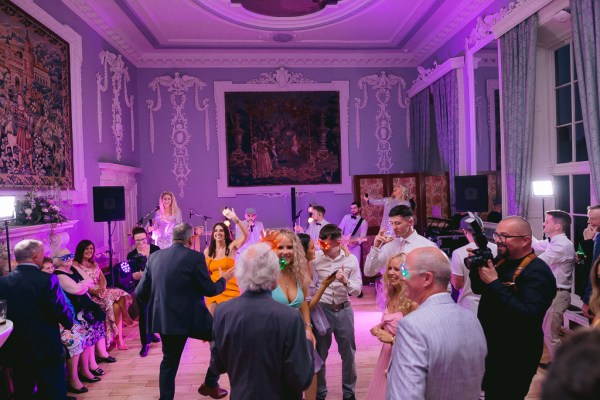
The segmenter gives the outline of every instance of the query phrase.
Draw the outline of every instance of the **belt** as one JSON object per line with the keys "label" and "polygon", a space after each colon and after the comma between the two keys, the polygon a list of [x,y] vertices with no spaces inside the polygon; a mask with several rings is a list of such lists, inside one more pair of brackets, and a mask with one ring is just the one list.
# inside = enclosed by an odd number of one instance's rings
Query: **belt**
{"label": "belt", "polygon": [[562,288],[557,288],[557,291],[569,291],[572,289]]}
{"label": "belt", "polygon": [[335,312],[338,312],[342,310],[351,306],[351,304],[348,300],[344,302],[339,304],[332,303],[334,304],[320,303],[323,307],[331,310]]}

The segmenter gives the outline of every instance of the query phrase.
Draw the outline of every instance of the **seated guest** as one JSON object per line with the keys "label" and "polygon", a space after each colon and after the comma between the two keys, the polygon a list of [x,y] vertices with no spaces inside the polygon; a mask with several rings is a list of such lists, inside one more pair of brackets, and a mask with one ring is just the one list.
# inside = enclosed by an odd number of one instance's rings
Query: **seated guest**
{"label": "seated guest", "polygon": [[[67,249],[61,249],[52,256],[55,268],[54,274],[58,277],[61,288],[66,294],[74,309],[78,323],[82,325],[85,335],[83,347],[78,366],[80,382],[94,383],[100,380],[97,376],[103,375],[104,371],[98,367],[94,354],[94,347],[103,348],[106,355],[104,321],[106,317],[100,306],[93,302],[88,293],[89,289],[94,286],[93,281],[82,271],[73,265],[73,254]],[[71,380],[68,390],[74,393],[84,393],[89,390],[84,386],[72,386],[78,382]]]}
{"label": "seated guest", "polygon": [[280,273],[279,259],[268,243],[260,243],[250,247],[238,258],[235,272],[238,282],[245,291],[241,296],[219,305],[215,310],[213,330],[214,334],[214,341],[211,347],[211,368],[220,373],[228,373],[231,386],[231,399],[302,399],[302,391],[310,385],[314,370],[312,353],[314,348],[307,336],[304,323],[299,313],[288,306],[279,303],[272,299],[271,293],[277,286]]}
{"label": "seated guest", "polygon": [[[161,249],[156,245],[148,243],[148,238],[147,233],[143,227],[134,227],[132,231],[132,235],[135,244],[135,248],[127,254],[127,258],[135,284],[134,288],[136,287],[143,275],[149,255]],[[148,306],[134,297],[137,303],[139,314],[139,331],[142,347],[139,353],[141,357],[146,357],[149,350],[149,344],[152,342],[159,343],[160,339],[157,335],[150,333],[148,327]]]}
{"label": "seated guest", "polygon": [[128,308],[132,301],[131,296],[122,289],[114,288],[107,288],[107,283],[103,273],[94,259],[95,251],[95,246],[90,240],[82,240],[77,244],[73,265],[80,269],[93,280],[94,286],[90,288],[89,293],[93,301],[100,305],[106,316],[106,341],[109,346],[111,342],[116,339],[116,346],[119,350],[127,348],[123,340],[122,333],[122,327],[123,321],[128,325],[134,324],[128,313]]}
{"label": "seated guest", "polygon": [[556,353],[554,360],[542,385],[542,400],[594,400],[600,398],[600,370],[597,366],[600,358],[600,331],[596,329],[582,329],[564,341]]}
{"label": "seated guest", "polygon": [[[67,358],[66,362],[67,366],[67,383],[69,388],[81,388],[80,391],[83,392],[87,391],[87,387],[83,391],[83,385],[78,375],[78,364],[80,356],[84,349],[86,332],[82,325],[75,319],[75,323],[71,329],[67,329],[60,325],[61,342],[67,351]],[[50,257],[44,257],[42,265],[41,271],[52,275],[56,269]],[[73,307],[68,299],[66,300],[73,311]]]}
{"label": "seated guest", "polygon": [[381,322],[371,329],[371,334],[379,339],[383,344],[367,393],[366,398],[370,400],[385,399],[387,387],[387,372],[392,354],[392,347],[396,333],[396,328],[399,320],[419,307],[416,303],[406,297],[406,286],[402,278],[402,272],[401,267],[405,260],[405,254],[399,254],[391,259],[385,272],[383,277],[385,297],[385,304],[386,308],[382,315]]}
{"label": "seated guest", "polygon": [[72,328],[74,321],[74,313],[69,307],[56,277],[40,271],[44,256],[43,243],[36,240],[27,239],[17,243],[14,248],[14,253],[18,266],[8,275],[0,279],[0,297],[7,300],[7,316],[14,324],[14,330],[2,348],[5,358],[13,368],[14,399],[32,399],[37,384],[37,399],[62,400],[66,398],[66,378],[64,364],[64,351],[60,337],[59,324],[68,329]]}
{"label": "seated guest", "polygon": [[407,287],[407,297],[419,304],[419,308],[405,317],[399,320],[392,352],[392,359],[388,375],[387,399],[467,400],[479,399],[485,365],[486,341],[482,328],[473,313],[454,303],[447,289],[451,273],[449,258],[440,250],[433,248],[421,248],[410,251],[401,267],[402,279]]}

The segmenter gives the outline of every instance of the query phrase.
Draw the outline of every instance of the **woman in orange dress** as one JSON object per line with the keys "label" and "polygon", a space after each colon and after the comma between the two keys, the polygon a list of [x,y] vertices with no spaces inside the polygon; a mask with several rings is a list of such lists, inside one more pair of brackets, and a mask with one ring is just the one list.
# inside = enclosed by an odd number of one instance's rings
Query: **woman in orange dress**
{"label": "woman in orange dress", "polygon": [[[211,240],[209,247],[204,250],[206,261],[211,279],[216,282],[221,276],[221,272],[224,272],[234,267],[235,261],[234,256],[239,248],[244,244],[248,236],[248,231],[244,224],[241,224],[239,219],[233,209],[225,209],[224,215],[239,226],[242,234],[239,238],[232,240],[228,226],[221,222],[216,223],[213,228]],[[205,302],[210,313],[214,315],[214,310],[217,304],[239,296],[240,290],[235,277],[226,282],[225,290],[219,295],[212,297],[206,297]]]}

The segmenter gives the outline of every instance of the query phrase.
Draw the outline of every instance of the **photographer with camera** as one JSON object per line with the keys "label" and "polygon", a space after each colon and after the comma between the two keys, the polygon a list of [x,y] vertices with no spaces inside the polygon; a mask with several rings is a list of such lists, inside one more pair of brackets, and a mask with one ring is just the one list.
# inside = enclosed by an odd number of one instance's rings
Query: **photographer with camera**
{"label": "photographer with camera", "polygon": [[457,303],[461,306],[468,309],[473,312],[476,317],[480,299],[479,295],[473,293],[469,276],[469,270],[465,264],[465,259],[468,255],[468,249],[473,249],[475,243],[479,243],[482,239],[486,242],[485,248],[489,248],[493,257],[497,255],[497,246],[493,243],[488,243],[482,231],[483,223],[479,217],[470,216],[463,218],[460,222],[460,228],[464,234],[469,243],[461,247],[456,249],[452,252],[451,265],[452,273],[451,278],[451,282],[454,288],[461,291]]}
{"label": "photographer with camera", "polygon": [[498,225],[493,235],[498,248],[498,257],[492,260],[485,247],[476,241],[478,248],[466,261],[473,292],[481,295],[478,316],[486,337],[488,350],[483,385],[486,400],[500,400],[522,399],[527,395],[532,379],[536,372],[543,350],[542,320],[556,293],[556,280],[547,264],[532,252],[532,230],[530,225],[523,217],[511,216],[502,220]]}

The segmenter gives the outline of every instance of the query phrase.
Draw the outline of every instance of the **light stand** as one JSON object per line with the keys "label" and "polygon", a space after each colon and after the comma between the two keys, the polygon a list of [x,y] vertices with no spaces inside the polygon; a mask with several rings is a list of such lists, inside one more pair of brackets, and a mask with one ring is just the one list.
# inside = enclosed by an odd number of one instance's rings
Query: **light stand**
{"label": "light stand", "polygon": [[11,255],[9,235],[9,221],[16,218],[15,201],[15,196],[0,196],[0,220],[5,222],[4,223],[6,234],[7,253],[9,272],[13,271],[12,270],[11,261]]}
{"label": "light stand", "polygon": [[[545,198],[548,197],[554,196],[553,183],[549,180],[542,181],[532,181],[533,196],[537,197],[541,197],[542,201],[542,223],[545,219]],[[545,241],[546,237],[545,231],[543,234],[543,238]]]}

